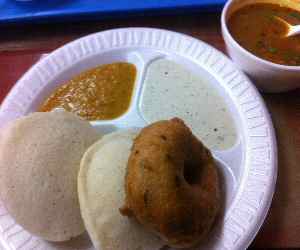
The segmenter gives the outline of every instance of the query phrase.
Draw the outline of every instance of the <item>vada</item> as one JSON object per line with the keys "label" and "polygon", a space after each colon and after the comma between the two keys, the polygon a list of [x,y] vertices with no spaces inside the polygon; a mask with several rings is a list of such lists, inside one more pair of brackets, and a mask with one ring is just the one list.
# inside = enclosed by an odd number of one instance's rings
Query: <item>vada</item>
{"label": "vada", "polygon": [[182,120],[175,118],[169,121],[160,121],[150,125],[142,130],[135,140],[129,157],[125,182],[125,187],[126,195],[125,204],[120,210],[123,215],[135,218],[144,226],[161,237],[169,246],[177,248],[186,248],[195,246],[205,238],[210,230],[217,216],[220,206],[220,197],[218,177],[215,163],[210,152],[192,133]]}

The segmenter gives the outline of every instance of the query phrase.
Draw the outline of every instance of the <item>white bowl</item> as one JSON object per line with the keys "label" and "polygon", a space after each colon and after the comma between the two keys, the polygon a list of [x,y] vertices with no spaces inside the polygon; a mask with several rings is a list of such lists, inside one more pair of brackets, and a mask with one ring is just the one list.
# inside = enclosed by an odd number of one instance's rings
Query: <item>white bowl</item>
{"label": "white bowl", "polygon": [[300,11],[299,1],[291,0],[229,0],[226,4],[223,10],[221,20],[222,32],[228,53],[238,67],[249,75],[260,90],[266,92],[281,92],[295,89],[300,87],[300,66],[289,66],[277,64],[268,61],[260,58],[251,53],[239,45],[231,35],[227,26],[227,21],[231,14],[238,9],[248,4],[259,2],[264,2],[280,4],[296,9]]}

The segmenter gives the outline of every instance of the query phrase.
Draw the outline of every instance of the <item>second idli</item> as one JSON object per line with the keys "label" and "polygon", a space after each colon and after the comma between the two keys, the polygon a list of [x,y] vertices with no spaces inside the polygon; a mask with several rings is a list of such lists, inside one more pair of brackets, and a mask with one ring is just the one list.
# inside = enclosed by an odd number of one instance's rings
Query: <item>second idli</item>
{"label": "second idli", "polygon": [[47,113],[35,113],[19,119],[11,123],[2,131],[0,139],[0,195],[5,206],[16,222],[31,233],[50,241],[64,241],[81,234],[84,230],[84,225],[80,213],[77,190],[77,179],[81,158],[88,147],[101,137],[93,127],[87,122],[70,113],[62,111],[56,111]]}
{"label": "second idli", "polygon": [[91,238],[96,249],[107,250],[157,250],[162,248],[164,244],[157,236],[148,231],[141,225],[133,219],[130,219],[121,215],[119,209],[123,204],[125,197],[124,183],[128,159],[133,142],[137,134],[137,130],[130,130],[117,132],[107,135],[88,149],[82,160],[78,180],[78,188],[79,198],[82,216],[87,230]]}

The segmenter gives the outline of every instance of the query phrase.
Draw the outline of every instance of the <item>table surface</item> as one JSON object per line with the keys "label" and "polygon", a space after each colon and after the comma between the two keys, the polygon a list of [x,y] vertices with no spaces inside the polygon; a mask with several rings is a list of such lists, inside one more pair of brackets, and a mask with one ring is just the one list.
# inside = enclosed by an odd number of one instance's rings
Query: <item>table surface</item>
{"label": "table surface", "polygon": [[[43,53],[48,53],[70,41],[88,34],[108,29],[122,27],[156,27],[184,33],[202,40],[225,52],[225,49],[220,30],[220,13],[214,13],[206,14],[201,13],[191,15],[148,17],[140,17],[125,19],[57,24],[34,24],[19,26],[2,26],[0,38],[0,102],[17,80],[32,64],[38,60]],[[286,94],[263,94],[265,100],[272,116],[277,135],[279,154],[279,175],[275,194],[269,214],[262,228],[250,248],[300,248],[300,196],[300,153],[300,89]]]}

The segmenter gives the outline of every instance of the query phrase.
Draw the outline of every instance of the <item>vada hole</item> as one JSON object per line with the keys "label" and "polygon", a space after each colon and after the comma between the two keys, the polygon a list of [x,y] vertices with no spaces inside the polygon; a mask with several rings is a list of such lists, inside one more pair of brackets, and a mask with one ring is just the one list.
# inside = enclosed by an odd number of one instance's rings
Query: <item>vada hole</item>
{"label": "vada hole", "polygon": [[160,136],[162,140],[167,141],[167,137],[164,135],[162,135]]}
{"label": "vada hole", "polygon": [[199,173],[200,167],[201,166],[197,165],[189,160],[188,161],[184,161],[184,178],[185,180],[189,185],[193,185],[198,184],[199,180]]}

